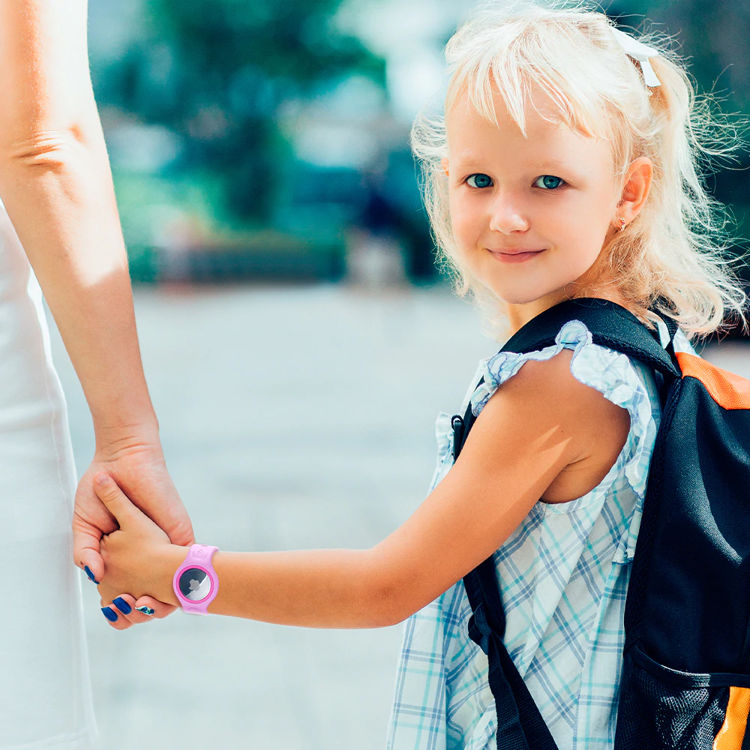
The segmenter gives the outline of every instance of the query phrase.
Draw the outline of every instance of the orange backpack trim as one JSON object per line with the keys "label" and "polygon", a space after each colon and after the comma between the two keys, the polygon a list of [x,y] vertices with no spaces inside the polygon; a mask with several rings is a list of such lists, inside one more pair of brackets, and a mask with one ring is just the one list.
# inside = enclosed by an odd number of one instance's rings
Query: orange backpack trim
{"label": "orange backpack trim", "polygon": [[698,356],[678,351],[676,355],[683,377],[694,377],[701,382],[717,404],[728,410],[737,409],[750,409],[750,381],[742,377],[726,371],[715,366]]}
{"label": "orange backpack trim", "polygon": [[724,723],[716,737],[713,746],[713,750],[741,750],[745,734],[750,706],[750,688],[743,688],[732,686],[730,692]]}

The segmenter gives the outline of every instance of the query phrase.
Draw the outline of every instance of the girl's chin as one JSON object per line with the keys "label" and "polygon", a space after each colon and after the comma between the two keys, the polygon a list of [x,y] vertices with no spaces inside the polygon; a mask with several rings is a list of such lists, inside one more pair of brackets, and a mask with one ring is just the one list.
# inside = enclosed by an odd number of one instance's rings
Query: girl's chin
{"label": "girl's chin", "polygon": [[500,301],[506,305],[519,308],[536,307],[546,308],[566,299],[571,295],[560,289],[556,289],[543,292],[513,293],[510,292],[497,295]]}

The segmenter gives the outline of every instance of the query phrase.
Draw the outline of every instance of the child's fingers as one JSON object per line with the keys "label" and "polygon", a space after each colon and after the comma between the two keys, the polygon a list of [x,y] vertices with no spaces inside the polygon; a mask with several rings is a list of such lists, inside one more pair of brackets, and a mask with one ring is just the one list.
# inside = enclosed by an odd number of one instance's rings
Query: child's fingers
{"label": "child's fingers", "polygon": [[112,477],[105,472],[99,472],[94,479],[94,489],[98,497],[118,522],[121,528],[130,520],[136,520],[143,516],[141,512],[122,491]]}

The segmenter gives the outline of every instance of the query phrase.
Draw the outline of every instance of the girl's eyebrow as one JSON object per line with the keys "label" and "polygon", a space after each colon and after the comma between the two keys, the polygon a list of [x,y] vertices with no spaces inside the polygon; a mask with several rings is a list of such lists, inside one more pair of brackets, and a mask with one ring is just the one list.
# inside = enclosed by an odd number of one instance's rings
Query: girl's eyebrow
{"label": "girl's eyebrow", "polygon": [[[574,163],[554,158],[529,161],[525,168],[529,171],[541,174],[548,174],[558,172],[563,172],[569,174],[579,174]],[[489,162],[491,159],[486,157],[482,158],[476,154],[466,153],[453,156],[453,161],[460,169],[460,171],[469,171],[473,169],[482,170],[486,170],[490,168]]]}
{"label": "girl's eyebrow", "polygon": [[452,156],[452,160],[464,167],[469,166],[478,166],[485,163],[489,160],[485,157],[484,158],[474,153],[470,152],[460,152]]}
{"label": "girl's eyebrow", "polygon": [[[469,147],[451,154],[449,157],[451,160],[464,166],[485,165],[490,161],[498,157],[494,154],[486,154],[478,153]],[[537,157],[531,157],[527,162],[530,168],[537,169],[544,168],[573,169],[574,167],[572,160],[551,155],[546,155],[542,154]]]}
{"label": "girl's eyebrow", "polygon": [[534,166],[540,169],[547,169],[569,171],[574,171],[575,167],[571,162],[554,158],[547,159],[542,159],[537,162],[534,162]]}

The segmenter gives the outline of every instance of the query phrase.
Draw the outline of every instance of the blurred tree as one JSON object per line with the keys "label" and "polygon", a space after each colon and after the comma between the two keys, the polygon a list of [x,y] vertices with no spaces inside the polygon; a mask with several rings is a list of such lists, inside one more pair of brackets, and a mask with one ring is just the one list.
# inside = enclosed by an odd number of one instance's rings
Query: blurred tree
{"label": "blurred tree", "polygon": [[723,4],[710,0],[681,0],[677,3],[670,0],[615,0],[607,5],[608,14],[626,26],[641,27],[644,15],[648,20],[648,27],[667,34],[676,39],[679,51],[688,60],[690,71],[699,83],[701,90],[725,95],[729,111],[750,111],[750,62],[748,58],[748,40],[750,36],[750,3]]}
{"label": "blurred tree", "polygon": [[357,40],[341,34],[334,26],[334,17],[342,0],[290,0],[255,3],[239,0],[151,0],[144,5],[145,24],[142,32],[122,57],[109,63],[98,92],[100,100],[135,114],[145,122],[162,124],[183,136],[185,147],[180,168],[207,170],[219,174],[225,188],[226,206],[241,219],[268,220],[275,199],[279,160],[289,156],[288,147],[276,124],[282,103],[311,96],[336,84],[343,77],[357,71],[384,86],[385,76],[384,63]]}

